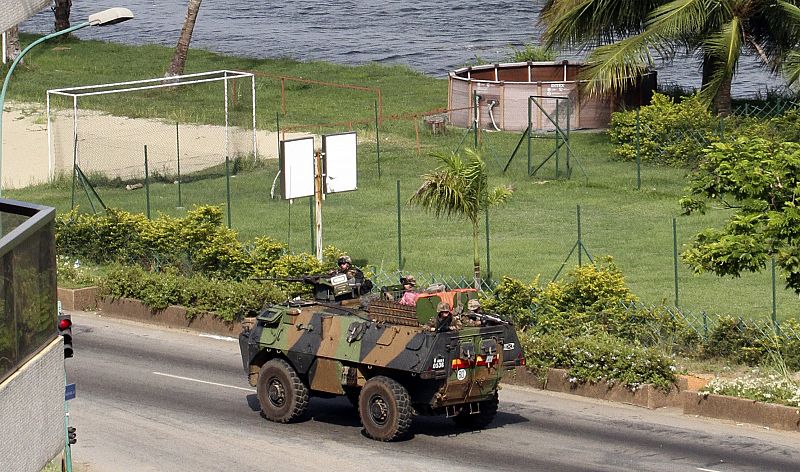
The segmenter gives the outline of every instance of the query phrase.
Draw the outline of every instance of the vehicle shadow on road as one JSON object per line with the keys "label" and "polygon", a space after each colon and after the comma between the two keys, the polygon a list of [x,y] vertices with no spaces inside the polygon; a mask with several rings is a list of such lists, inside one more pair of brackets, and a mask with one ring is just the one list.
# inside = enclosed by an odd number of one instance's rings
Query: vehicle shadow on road
{"label": "vehicle shadow on road", "polygon": [[422,435],[436,437],[454,437],[466,434],[479,434],[483,430],[489,430],[502,428],[508,425],[522,423],[530,420],[515,413],[509,413],[500,411],[496,416],[492,422],[481,430],[472,429],[458,426],[453,421],[443,416],[416,416],[412,424],[411,431],[411,437],[418,435]]}
{"label": "vehicle shadow on road", "polygon": [[[302,423],[309,421],[314,421],[339,426],[357,428],[365,435],[362,427],[357,409],[344,398],[311,398],[307,413],[296,422]],[[455,437],[466,434],[480,434],[480,430],[471,429],[458,426],[444,416],[415,416],[412,425],[409,436],[404,441],[411,440],[417,435],[436,437]],[[482,430],[489,430],[501,428],[507,425],[517,424],[530,421],[523,416],[515,413],[499,411],[491,423]],[[260,406],[256,394],[249,394],[247,398],[248,405],[253,411],[260,412]]]}

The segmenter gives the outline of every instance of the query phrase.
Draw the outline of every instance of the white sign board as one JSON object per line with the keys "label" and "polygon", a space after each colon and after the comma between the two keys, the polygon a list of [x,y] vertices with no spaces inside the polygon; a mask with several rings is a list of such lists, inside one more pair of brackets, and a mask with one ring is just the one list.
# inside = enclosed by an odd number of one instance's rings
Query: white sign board
{"label": "white sign board", "polygon": [[283,199],[292,199],[314,195],[315,168],[314,149],[314,137],[308,137],[281,141],[281,151],[279,161],[281,176],[281,191]]}
{"label": "white sign board", "polygon": [[357,138],[355,132],[344,133],[322,136],[322,147],[325,158],[324,165],[325,183],[324,194],[357,190]]}

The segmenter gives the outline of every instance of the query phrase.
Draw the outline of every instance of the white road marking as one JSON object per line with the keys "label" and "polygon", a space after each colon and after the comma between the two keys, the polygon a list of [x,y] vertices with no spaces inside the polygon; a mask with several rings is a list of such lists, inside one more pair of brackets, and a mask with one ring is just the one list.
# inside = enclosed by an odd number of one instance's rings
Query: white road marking
{"label": "white road marking", "polygon": [[721,472],[713,469],[699,468],[699,467],[695,470],[706,472]]}
{"label": "white road marking", "polygon": [[166,377],[189,381],[205,384],[223,387],[241,390],[254,393],[257,391],[251,388],[246,388],[230,385],[207,381],[186,377],[179,376],[165,373],[157,372],[152,372],[152,374]]}
{"label": "white road marking", "polygon": [[199,334],[200,337],[212,338],[213,339],[227,341],[234,342],[238,341],[238,339],[231,337],[223,336],[208,334]]}

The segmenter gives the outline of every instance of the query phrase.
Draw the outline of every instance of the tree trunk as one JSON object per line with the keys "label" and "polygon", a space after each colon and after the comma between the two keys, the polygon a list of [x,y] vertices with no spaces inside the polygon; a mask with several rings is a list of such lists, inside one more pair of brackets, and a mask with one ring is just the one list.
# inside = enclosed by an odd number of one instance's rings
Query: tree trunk
{"label": "tree trunk", "polygon": [[732,110],[732,100],[731,93],[732,77],[728,75],[722,82],[713,101],[713,111],[720,116],[727,116],[731,114]]}
{"label": "tree trunk", "polygon": [[473,259],[474,281],[474,286],[476,290],[481,290],[481,279],[480,258],[478,252],[478,225],[476,221],[472,223],[473,229]]}
{"label": "tree trunk", "polygon": [[[728,76],[721,84],[713,100],[712,105],[714,113],[724,116],[728,116],[731,112],[731,90],[732,76]],[[711,80],[715,71],[714,61],[710,58],[704,56],[702,71],[702,87],[704,88]]]}
{"label": "tree trunk", "polygon": [[19,41],[19,33],[18,26],[15,26],[6,31],[6,53],[7,61],[9,65],[14,61],[21,52],[21,47]]}
{"label": "tree trunk", "polygon": [[187,15],[179,37],[173,57],[166,73],[164,77],[173,77],[183,74],[187,58],[190,43],[194,27],[201,4],[201,0],[189,0]]}
{"label": "tree trunk", "polygon": [[53,10],[55,18],[55,22],[54,26],[56,32],[70,28],[70,16],[72,1],[70,0],[54,0]]}

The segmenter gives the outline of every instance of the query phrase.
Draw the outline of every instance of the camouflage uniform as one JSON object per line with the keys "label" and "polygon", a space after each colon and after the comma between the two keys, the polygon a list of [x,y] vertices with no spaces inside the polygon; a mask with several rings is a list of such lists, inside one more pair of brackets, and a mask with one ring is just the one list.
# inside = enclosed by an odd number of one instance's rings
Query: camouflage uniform
{"label": "camouflage uniform", "polygon": [[361,269],[352,265],[352,261],[351,256],[340,256],[337,262],[337,268],[331,271],[328,275],[331,276],[342,274],[346,275],[349,284],[360,284],[359,296],[367,293],[373,288],[373,284],[370,279],[366,279]]}
{"label": "camouflage uniform", "polygon": [[426,326],[432,331],[440,332],[449,331],[456,331],[461,329],[463,325],[459,318],[453,316],[450,306],[447,302],[442,302],[437,305],[437,316],[430,319]]}
{"label": "camouflage uniform", "polygon": [[467,311],[460,316],[463,326],[471,326],[475,327],[482,326],[482,322],[479,316],[476,316],[481,313],[481,309],[480,302],[476,299],[469,299],[467,306]]}

